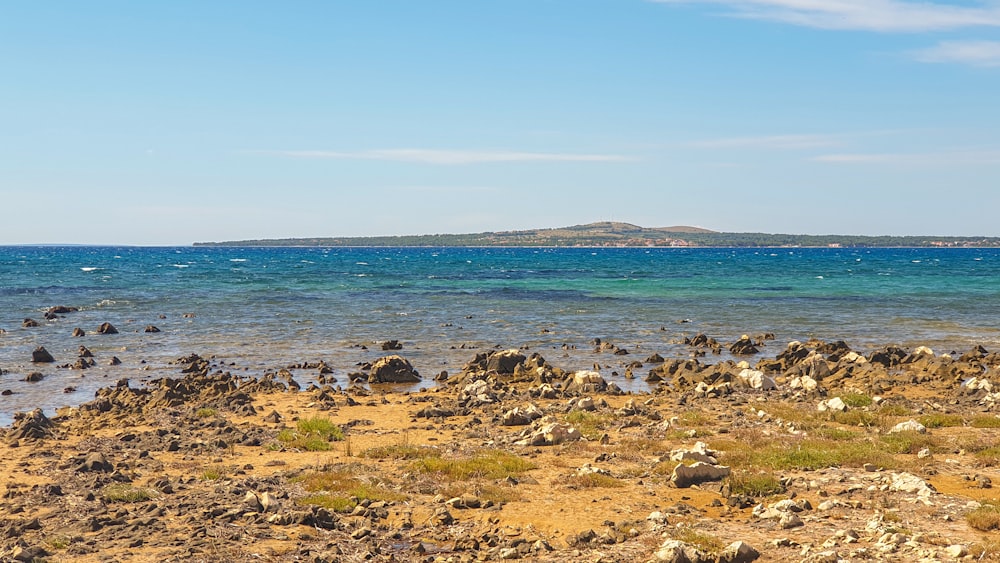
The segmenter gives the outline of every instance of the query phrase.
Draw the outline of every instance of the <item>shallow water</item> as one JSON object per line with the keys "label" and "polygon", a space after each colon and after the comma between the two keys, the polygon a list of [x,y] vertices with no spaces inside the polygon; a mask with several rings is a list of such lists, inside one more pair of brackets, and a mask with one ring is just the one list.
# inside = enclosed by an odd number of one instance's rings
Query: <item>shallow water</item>
{"label": "shallow water", "polygon": [[[192,352],[222,358],[251,375],[293,363],[326,360],[342,383],[355,364],[384,354],[374,342],[399,338],[404,354],[427,379],[443,369],[453,373],[484,348],[526,346],[560,367],[582,370],[600,361],[604,375],[655,352],[665,356],[685,356],[689,350],[678,342],[700,331],[728,343],[745,333],[774,332],[778,341],[763,351],[772,356],[789,340],[844,340],[860,351],[890,343],[931,346],[936,352],[963,351],[978,343],[993,351],[1000,345],[1000,249],[607,249],[455,248],[443,249],[379,248],[202,248],[0,247],[0,327],[7,331],[0,341],[0,388],[15,393],[0,398],[0,425],[9,423],[14,412],[42,406],[50,415],[56,407],[90,401],[95,390],[125,376],[135,382],[177,374],[167,362]],[[44,345],[60,364],[74,363],[79,345],[90,347],[100,366],[79,371],[29,363],[33,348]],[[634,351],[631,356],[594,355],[591,342],[596,336]],[[44,321],[44,310],[58,304],[82,309],[55,321]],[[122,333],[103,337],[93,334],[102,322],[112,322]],[[644,390],[641,380],[615,379],[624,389]],[[32,371],[43,372],[45,379],[34,384],[22,381]],[[37,328],[20,327],[27,316],[43,324]],[[104,366],[113,355],[123,360],[121,367]],[[75,326],[89,333],[83,338],[70,337]],[[141,332],[150,323],[163,331],[151,334]]]}

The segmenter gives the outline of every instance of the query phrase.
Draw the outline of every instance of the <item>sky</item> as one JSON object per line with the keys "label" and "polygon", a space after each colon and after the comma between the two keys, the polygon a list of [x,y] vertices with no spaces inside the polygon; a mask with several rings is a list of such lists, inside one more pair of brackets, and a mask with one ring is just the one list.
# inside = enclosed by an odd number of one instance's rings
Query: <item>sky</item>
{"label": "sky", "polygon": [[1000,0],[408,0],[89,2],[0,2],[0,244],[84,244],[185,245],[193,242],[268,238],[459,233],[553,227],[612,220],[647,226],[693,225],[720,231],[819,234],[1000,236]]}

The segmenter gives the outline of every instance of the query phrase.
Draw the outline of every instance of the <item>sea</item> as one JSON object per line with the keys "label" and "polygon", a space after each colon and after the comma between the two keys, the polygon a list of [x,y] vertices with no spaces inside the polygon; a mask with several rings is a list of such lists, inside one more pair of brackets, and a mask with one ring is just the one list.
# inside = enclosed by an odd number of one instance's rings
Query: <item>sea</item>
{"label": "sea", "polygon": [[[9,425],[15,413],[41,407],[47,414],[94,399],[94,391],[126,377],[134,387],[156,378],[181,376],[173,361],[194,352],[249,378],[299,363],[327,362],[341,386],[364,363],[393,352],[408,358],[425,379],[418,387],[433,387],[439,372],[456,373],[479,352],[513,348],[539,353],[552,364],[570,370],[596,368],[628,392],[648,391],[642,377],[622,378],[625,366],[657,353],[665,357],[689,357],[683,339],[702,332],[727,345],[743,335],[774,334],[760,353],[773,357],[792,340],[843,340],[860,353],[887,345],[930,346],[936,353],[961,353],[979,344],[992,352],[1000,347],[1000,249],[950,248],[364,248],[6,246],[0,250],[0,423]],[[98,364],[90,369],[70,369],[84,345]],[[32,364],[32,351],[42,345],[56,358],[56,363]],[[61,305],[80,309],[49,321],[43,317],[48,308]],[[596,338],[629,352],[619,356],[595,350]],[[295,376],[305,387],[316,370],[297,370]],[[107,321],[119,334],[97,335],[98,326]],[[399,351],[382,351],[383,342],[399,340]],[[729,358],[725,353],[701,359],[709,363]],[[24,381],[31,373],[41,373],[41,381]],[[38,327],[21,326],[29,318],[38,321]],[[74,327],[86,333],[73,338]],[[107,365],[116,356],[122,364]]]}

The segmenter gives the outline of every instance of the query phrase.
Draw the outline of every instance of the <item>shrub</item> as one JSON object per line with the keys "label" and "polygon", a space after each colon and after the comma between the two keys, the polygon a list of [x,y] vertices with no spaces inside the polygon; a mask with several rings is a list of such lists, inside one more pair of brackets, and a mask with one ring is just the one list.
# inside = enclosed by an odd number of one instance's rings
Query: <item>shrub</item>
{"label": "shrub", "polygon": [[108,485],[102,489],[101,496],[107,503],[118,502],[132,503],[137,502],[144,502],[154,498],[157,494],[155,490],[144,488],[135,487],[130,484],[121,484],[117,483]]}
{"label": "shrub", "polygon": [[753,472],[743,470],[732,472],[728,479],[731,494],[746,495],[756,497],[763,497],[775,495],[783,493],[785,489],[780,480],[771,473]]}
{"label": "shrub", "polygon": [[510,477],[514,477],[535,467],[532,463],[513,454],[498,450],[485,450],[468,458],[458,459],[435,457],[427,457],[414,461],[411,466],[413,470],[422,473],[436,473],[457,480],[465,480],[473,478],[494,479],[502,479]]}
{"label": "shrub", "polygon": [[1000,529],[1000,505],[993,503],[983,503],[980,507],[968,513],[966,516],[967,523],[973,528],[982,531],[988,531]]}

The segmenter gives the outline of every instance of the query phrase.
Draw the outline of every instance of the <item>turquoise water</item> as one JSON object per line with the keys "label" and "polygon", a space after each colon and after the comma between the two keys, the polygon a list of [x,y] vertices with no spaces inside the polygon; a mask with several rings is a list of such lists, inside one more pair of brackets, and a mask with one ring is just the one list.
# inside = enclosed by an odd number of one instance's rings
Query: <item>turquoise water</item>
{"label": "turquoise water", "polygon": [[[193,352],[234,362],[249,375],[294,363],[324,359],[343,383],[356,364],[383,354],[375,342],[396,338],[404,344],[402,352],[427,378],[442,370],[457,371],[479,348],[527,346],[566,369],[590,368],[598,361],[606,374],[650,354],[686,356],[682,338],[702,331],[726,343],[745,333],[774,332],[778,341],[763,352],[772,356],[789,340],[843,339],[860,351],[885,344],[927,345],[940,352],[963,351],[978,343],[991,350],[1000,347],[1000,249],[775,249],[287,248],[206,248],[0,247],[0,360],[0,388],[15,392],[0,398],[0,423],[8,423],[13,412],[42,406],[50,413],[55,407],[90,400],[95,389],[125,376],[136,382],[177,373],[166,362]],[[79,371],[29,363],[32,349],[44,345],[61,364],[74,362],[80,344],[92,349],[101,366]],[[590,343],[595,336],[634,351],[623,357],[594,354]],[[54,321],[43,320],[45,309],[55,305],[75,306],[82,310]],[[92,335],[100,323],[109,321],[121,331],[119,335]],[[42,383],[20,381],[32,370],[46,375]],[[31,317],[43,326],[22,329],[22,319]],[[114,368],[102,365],[114,354],[124,363]],[[84,338],[70,338],[74,326],[89,332]],[[141,331],[150,323],[163,331],[152,335]]]}

